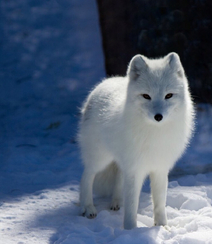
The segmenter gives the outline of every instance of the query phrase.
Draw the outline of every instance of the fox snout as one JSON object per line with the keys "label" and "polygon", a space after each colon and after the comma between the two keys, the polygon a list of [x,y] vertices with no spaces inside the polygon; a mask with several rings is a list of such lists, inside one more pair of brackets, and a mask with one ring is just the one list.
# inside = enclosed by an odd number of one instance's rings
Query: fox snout
{"label": "fox snout", "polygon": [[156,114],[154,117],[155,120],[159,122],[160,121],[164,118],[163,117],[161,114]]}

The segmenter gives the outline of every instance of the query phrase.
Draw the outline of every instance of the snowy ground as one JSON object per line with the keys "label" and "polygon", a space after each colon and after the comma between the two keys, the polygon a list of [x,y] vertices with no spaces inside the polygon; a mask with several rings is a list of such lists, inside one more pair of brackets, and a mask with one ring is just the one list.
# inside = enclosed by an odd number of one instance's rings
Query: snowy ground
{"label": "snowy ground", "polygon": [[171,173],[167,201],[168,227],[153,227],[152,210],[148,180],[144,186],[141,194],[138,215],[138,228],[130,231],[124,230],[122,226],[123,216],[123,209],[117,212],[108,211],[109,199],[95,199],[98,213],[97,219],[89,220],[78,215],[79,183],[82,171],[79,153],[75,139],[77,129],[78,109],[83,99],[94,84],[105,76],[96,5],[94,0],[54,0],[50,1],[34,0],[1,0],[0,5],[0,153],[0,244],[17,243],[21,244],[48,243],[62,244],[89,243],[135,243],[199,244],[212,243],[212,163],[212,108],[208,105],[198,105],[197,128],[196,133],[190,148]]}

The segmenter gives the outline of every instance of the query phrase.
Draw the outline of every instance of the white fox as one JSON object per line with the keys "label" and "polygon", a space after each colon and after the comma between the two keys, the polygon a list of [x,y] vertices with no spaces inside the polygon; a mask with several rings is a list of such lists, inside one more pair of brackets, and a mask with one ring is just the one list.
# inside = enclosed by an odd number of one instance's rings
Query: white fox
{"label": "white fox", "polygon": [[160,59],[149,59],[141,54],[133,57],[128,68],[126,77],[115,77],[104,80],[91,92],[83,106],[78,138],[84,164],[84,172],[82,176],[80,198],[81,214],[93,219],[97,213],[93,203],[93,188],[102,194],[112,194],[111,209],[118,210],[123,197],[124,201],[124,229],[131,229],[137,226],[137,213],[140,193],[143,181],[149,174],[151,182],[151,188],[154,210],[154,225],[167,225],[167,219],[165,210],[168,173],[187,146],[191,137],[194,125],[194,109],[188,87],[188,83],[178,55],[174,52]]}

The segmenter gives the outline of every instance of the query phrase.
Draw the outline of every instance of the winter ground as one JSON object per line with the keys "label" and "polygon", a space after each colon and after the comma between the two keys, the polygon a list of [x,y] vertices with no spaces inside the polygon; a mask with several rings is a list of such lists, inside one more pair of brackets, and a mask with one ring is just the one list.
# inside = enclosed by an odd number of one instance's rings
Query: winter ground
{"label": "winter ground", "polygon": [[108,211],[109,199],[101,199],[95,198],[98,214],[97,219],[89,220],[78,215],[78,209],[79,183],[82,171],[78,148],[75,139],[78,117],[78,108],[88,92],[99,80],[105,76],[96,5],[94,0],[57,0],[48,1],[36,0],[1,0],[0,5],[0,154],[0,243],[4,244],[17,243],[21,244],[70,243],[129,243],[206,244],[212,243],[212,210],[211,206],[212,198],[212,108],[208,105],[197,105],[197,127],[195,135],[190,147],[171,173],[167,199],[168,227],[153,227],[151,198],[148,181],[144,185],[141,195],[138,213],[138,228],[133,230],[123,230],[122,224],[123,214],[123,208],[117,212]]}

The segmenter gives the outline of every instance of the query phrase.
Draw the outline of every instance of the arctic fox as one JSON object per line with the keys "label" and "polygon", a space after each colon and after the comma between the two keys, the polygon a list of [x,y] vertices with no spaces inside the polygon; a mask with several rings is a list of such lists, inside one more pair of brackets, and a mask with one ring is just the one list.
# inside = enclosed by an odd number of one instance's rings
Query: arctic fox
{"label": "arctic fox", "polygon": [[84,164],[84,172],[82,176],[80,198],[81,214],[90,218],[95,218],[97,213],[93,203],[93,188],[102,194],[107,193],[112,195],[111,209],[118,210],[123,197],[124,203],[124,229],[131,229],[137,226],[137,213],[140,193],[143,181],[149,174],[151,182],[151,189],[154,211],[154,225],[167,225],[167,220],[165,208],[166,202],[167,182],[169,170],[173,167],[177,159],[181,156],[191,137],[194,122],[194,109],[188,87],[188,83],[178,55],[173,52],[163,58],[157,59],[150,59],[141,55],[134,56],[129,65],[126,77],[114,77],[103,80],[89,95],[81,111],[82,115],[79,127],[79,133],[78,137]]}

